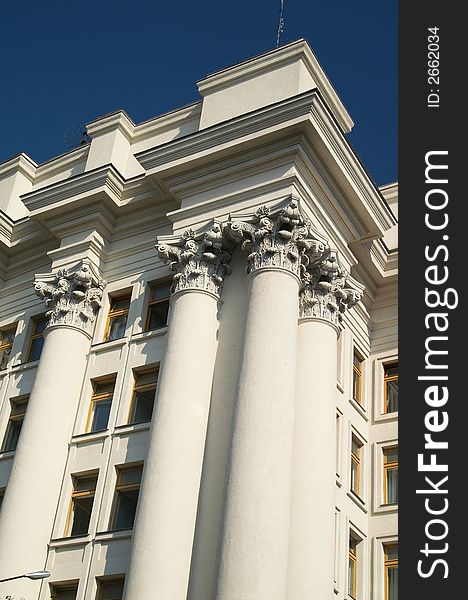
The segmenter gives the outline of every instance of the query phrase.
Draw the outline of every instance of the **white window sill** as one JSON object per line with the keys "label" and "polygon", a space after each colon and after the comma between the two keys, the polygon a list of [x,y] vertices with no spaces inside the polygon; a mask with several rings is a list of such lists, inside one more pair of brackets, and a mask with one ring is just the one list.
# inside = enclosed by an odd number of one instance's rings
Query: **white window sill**
{"label": "white window sill", "polygon": [[350,398],[349,401],[350,403],[362,417],[365,421],[368,421],[369,419],[366,412],[365,408],[352,398]]}
{"label": "white window sill", "polygon": [[348,490],[347,495],[366,515],[368,512],[365,501],[358,496],[354,493]]}
{"label": "white window sill", "polygon": [[107,341],[103,341],[92,344],[90,351],[90,354],[103,352],[107,351],[124,346],[128,343],[128,338],[126,336],[115,340]]}
{"label": "white window sill", "polygon": [[127,424],[119,425],[115,427],[114,435],[118,436],[125,435],[130,433],[144,431],[149,430],[151,425],[151,421],[147,421],[138,423],[131,424]]}

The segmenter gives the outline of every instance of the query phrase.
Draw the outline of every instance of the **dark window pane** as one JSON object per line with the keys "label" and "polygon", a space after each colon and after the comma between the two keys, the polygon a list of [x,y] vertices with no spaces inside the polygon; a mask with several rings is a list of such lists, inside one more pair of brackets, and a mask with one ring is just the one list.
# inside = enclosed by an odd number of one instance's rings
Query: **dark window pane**
{"label": "dark window pane", "polygon": [[139,489],[134,489],[130,490],[117,492],[117,500],[115,516],[113,529],[131,529],[133,526],[136,510],[139,492]]}
{"label": "dark window pane", "polygon": [[141,481],[143,465],[138,465],[138,466],[130,468],[121,469],[119,472],[119,477],[118,481],[120,486],[121,485],[137,484]]}
{"label": "dark window pane", "polygon": [[8,363],[11,352],[11,347],[9,347],[0,350],[0,370],[2,370],[6,368]]}
{"label": "dark window pane", "polygon": [[28,360],[31,361],[39,360],[39,359],[41,355],[44,342],[44,341],[43,337],[40,337],[33,340],[32,339]]}
{"label": "dark window pane", "polygon": [[98,600],[121,600],[123,596],[124,580],[119,581],[101,582],[99,587],[99,591]]}
{"label": "dark window pane", "polygon": [[34,323],[34,327],[33,334],[36,334],[43,333],[48,322],[48,318],[42,318],[44,319],[35,320]]}
{"label": "dark window pane", "polygon": [[133,415],[133,423],[143,422],[151,420],[153,410],[155,393],[155,388],[149,390],[143,391],[139,391],[135,392],[134,400]]}
{"label": "dark window pane", "polygon": [[388,587],[388,600],[398,600],[398,567],[389,567],[388,570],[388,579],[387,583]]}
{"label": "dark window pane", "polygon": [[107,428],[109,417],[112,402],[112,398],[108,400],[105,400],[94,403],[93,417],[90,432],[105,430]]}
{"label": "dark window pane", "polygon": [[4,440],[2,447],[2,451],[12,451],[16,450],[17,445],[21,430],[23,422],[23,418],[19,418],[14,420],[10,420],[8,424]]}
{"label": "dark window pane", "polygon": [[169,308],[169,300],[167,301],[161,302],[154,304],[149,307],[149,313],[148,330],[155,330],[161,328],[166,327]]}
{"label": "dark window pane", "polygon": [[157,381],[158,371],[157,369],[152,369],[151,371],[141,372],[136,373],[136,385],[139,386],[151,384],[156,384]]}
{"label": "dark window pane", "polygon": [[77,498],[73,500],[73,520],[70,535],[73,536],[87,534],[94,500],[94,497],[87,497],[85,498]]}
{"label": "dark window pane", "polygon": [[110,380],[112,381],[95,382],[94,385],[94,394],[97,395],[109,393],[113,393],[115,385],[115,380]]}
{"label": "dark window pane", "polygon": [[398,412],[398,379],[392,381],[386,381],[386,413]]}
{"label": "dark window pane", "polygon": [[88,477],[82,477],[76,478],[74,486],[74,491],[79,492],[95,490],[97,482],[97,475],[91,475]]}
{"label": "dark window pane", "polygon": [[119,339],[125,336],[125,333],[127,321],[127,314],[126,314],[114,317],[111,316],[106,341],[110,341],[112,340]]}
{"label": "dark window pane", "polygon": [[171,282],[166,282],[166,283],[159,285],[152,286],[151,291],[151,300],[159,300],[169,298],[170,294]]}
{"label": "dark window pane", "polygon": [[111,301],[111,305],[110,310],[111,312],[123,310],[128,310],[130,303],[130,298],[125,298],[121,299],[115,299]]}
{"label": "dark window pane", "polygon": [[398,468],[387,469],[387,504],[398,504]]}
{"label": "dark window pane", "polygon": [[77,585],[73,586],[61,587],[51,586],[51,592],[50,596],[51,600],[76,600],[77,593],[78,587]]}

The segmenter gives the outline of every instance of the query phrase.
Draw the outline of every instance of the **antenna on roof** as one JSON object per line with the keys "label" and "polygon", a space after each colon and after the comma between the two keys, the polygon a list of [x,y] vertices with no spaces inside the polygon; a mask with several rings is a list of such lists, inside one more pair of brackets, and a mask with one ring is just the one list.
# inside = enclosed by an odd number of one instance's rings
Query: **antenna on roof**
{"label": "antenna on roof", "polygon": [[78,128],[72,127],[65,132],[64,139],[64,144],[67,150],[69,150],[86,145],[88,143],[92,140],[88,135],[84,127]]}
{"label": "antenna on roof", "polygon": [[280,39],[281,35],[284,30],[284,0],[280,0],[280,5],[279,20],[277,33],[276,42],[276,48],[278,48],[280,43]]}

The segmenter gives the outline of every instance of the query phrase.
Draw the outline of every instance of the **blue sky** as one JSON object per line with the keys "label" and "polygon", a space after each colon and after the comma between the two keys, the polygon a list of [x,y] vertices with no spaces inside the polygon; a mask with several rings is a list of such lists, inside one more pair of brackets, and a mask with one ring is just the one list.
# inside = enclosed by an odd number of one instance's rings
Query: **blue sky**
{"label": "blue sky", "polygon": [[[0,145],[0,163],[23,150],[39,163],[67,151],[63,136],[73,127],[77,129],[101,115],[123,107],[136,123],[199,99],[195,82],[206,75],[275,47],[280,1],[276,0],[199,1],[87,0],[64,2],[25,0],[17,3],[8,2],[2,5],[0,48],[2,59],[0,104],[3,128]],[[285,27],[281,44],[303,37],[307,39],[355,122],[355,128],[348,138],[377,184],[388,183],[397,179],[397,0],[285,0]]]}

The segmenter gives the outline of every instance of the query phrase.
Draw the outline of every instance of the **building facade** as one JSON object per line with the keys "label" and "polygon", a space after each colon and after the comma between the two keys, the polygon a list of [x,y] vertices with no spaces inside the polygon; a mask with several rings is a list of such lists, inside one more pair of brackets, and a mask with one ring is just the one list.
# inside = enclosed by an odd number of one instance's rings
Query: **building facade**
{"label": "building facade", "polygon": [[397,184],[376,188],[345,137],[354,124],[307,43],[303,39],[198,81],[201,101],[136,125],[122,110],[86,125],[91,142],[39,166],[23,153],[0,166],[0,581],[45,568],[51,576],[43,580],[17,579],[0,584],[0,598],[35,600],[345,600],[396,600],[398,573],[397,516],[398,505]]}

